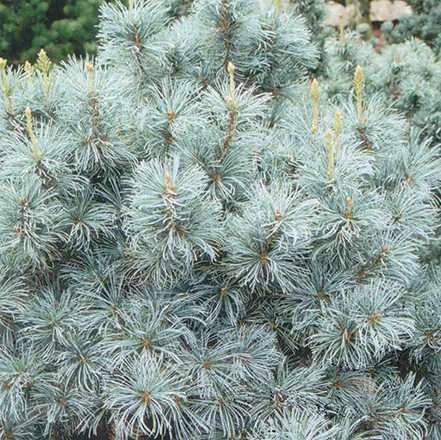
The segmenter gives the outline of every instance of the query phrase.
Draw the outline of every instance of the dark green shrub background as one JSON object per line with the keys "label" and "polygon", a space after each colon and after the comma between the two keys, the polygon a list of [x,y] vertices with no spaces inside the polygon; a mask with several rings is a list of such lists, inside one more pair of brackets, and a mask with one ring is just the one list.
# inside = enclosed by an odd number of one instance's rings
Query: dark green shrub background
{"label": "dark green shrub background", "polygon": [[72,53],[81,54],[96,52],[96,44],[94,38],[96,31],[98,9],[103,0],[2,0],[0,6],[0,23],[2,23],[0,38],[0,55],[14,62],[23,62],[27,60],[33,60],[40,49],[44,47],[52,60],[57,61]]}

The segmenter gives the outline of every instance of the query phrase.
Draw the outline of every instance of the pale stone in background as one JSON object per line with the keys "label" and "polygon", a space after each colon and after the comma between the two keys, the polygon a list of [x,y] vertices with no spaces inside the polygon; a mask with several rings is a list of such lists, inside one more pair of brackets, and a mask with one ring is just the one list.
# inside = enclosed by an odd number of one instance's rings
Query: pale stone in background
{"label": "pale stone in background", "polygon": [[404,1],[400,0],[395,0],[393,3],[388,0],[380,0],[371,2],[371,8],[370,17],[371,21],[378,21],[382,22],[387,21],[392,21],[402,17],[407,16],[412,14],[412,10],[410,6]]}
{"label": "pale stone in background", "polygon": [[344,6],[331,0],[326,5],[327,12],[325,20],[325,24],[330,26],[337,27],[343,26],[344,27],[348,26],[351,17],[353,17],[354,12],[354,6],[350,5],[347,7]]}
{"label": "pale stone in background", "polygon": [[[370,17],[371,21],[377,21],[381,22],[388,21],[392,21],[405,16],[412,15],[412,8],[403,0],[395,0],[393,3],[388,0],[378,0],[371,2],[371,6]],[[353,4],[346,7],[331,0],[326,4],[327,12],[327,16],[325,20],[326,24],[334,27],[347,26],[351,20],[355,13]]]}

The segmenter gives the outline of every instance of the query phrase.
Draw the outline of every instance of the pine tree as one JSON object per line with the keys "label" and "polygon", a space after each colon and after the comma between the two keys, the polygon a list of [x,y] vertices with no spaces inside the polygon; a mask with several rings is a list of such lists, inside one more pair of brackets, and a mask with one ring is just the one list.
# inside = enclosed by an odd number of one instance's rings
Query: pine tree
{"label": "pine tree", "polygon": [[0,59],[1,89],[0,128],[0,440],[66,439],[103,432],[118,440],[147,438],[208,439],[433,440],[441,439],[440,387],[441,309],[439,272],[422,264],[417,253],[434,237],[438,217],[433,192],[439,185],[440,160],[430,141],[376,95],[368,93],[371,77],[361,66],[354,67],[349,94],[331,103],[326,96],[328,82],[305,79],[320,57],[303,18],[274,9],[260,9],[253,0],[197,0],[187,18],[170,23],[166,8],[154,0],[133,0],[127,8],[120,4],[101,7],[98,59],[72,60],[56,67],[42,50],[37,63],[15,70]]}

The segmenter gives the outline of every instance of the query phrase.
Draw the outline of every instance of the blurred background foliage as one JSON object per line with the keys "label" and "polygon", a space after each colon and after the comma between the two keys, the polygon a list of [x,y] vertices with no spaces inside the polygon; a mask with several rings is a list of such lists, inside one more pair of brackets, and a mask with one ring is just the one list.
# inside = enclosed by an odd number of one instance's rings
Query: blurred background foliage
{"label": "blurred background foliage", "polygon": [[412,7],[413,14],[409,16],[401,18],[398,23],[394,26],[390,23],[385,24],[383,28],[386,38],[389,43],[400,43],[410,39],[412,36],[422,40],[437,53],[439,54],[441,49],[441,0],[406,0],[408,4]]}

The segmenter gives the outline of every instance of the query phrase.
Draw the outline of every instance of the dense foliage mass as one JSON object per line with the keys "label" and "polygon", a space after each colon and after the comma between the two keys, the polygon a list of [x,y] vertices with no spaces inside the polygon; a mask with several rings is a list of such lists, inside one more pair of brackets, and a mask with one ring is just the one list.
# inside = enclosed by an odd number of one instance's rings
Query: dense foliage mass
{"label": "dense foliage mass", "polygon": [[[432,191],[439,186],[441,162],[428,129],[409,122],[389,106],[388,98],[372,93],[382,73],[360,65],[346,66],[360,55],[343,55],[336,69],[346,75],[305,82],[306,73],[316,67],[319,57],[303,18],[277,10],[261,10],[253,0],[197,0],[189,17],[170,23],[168,10],[154,0],[138,0],[128,5],[106,5],[101,8],[98,57],[54,66],[43,50],[36,64],[14,70],[0,58],[0,341],[0,440],[72,439],[74,435],[102,432],[121,440],[149,437],[186,439],[297,440],[441,440],[441,273],[422,264],[419,255],[435,233],[439,219]],[[355,51],[348,40],[329,42],[327,59],[340,58],[340,50]],[[400,88],[408,78],[398,77]]]}

